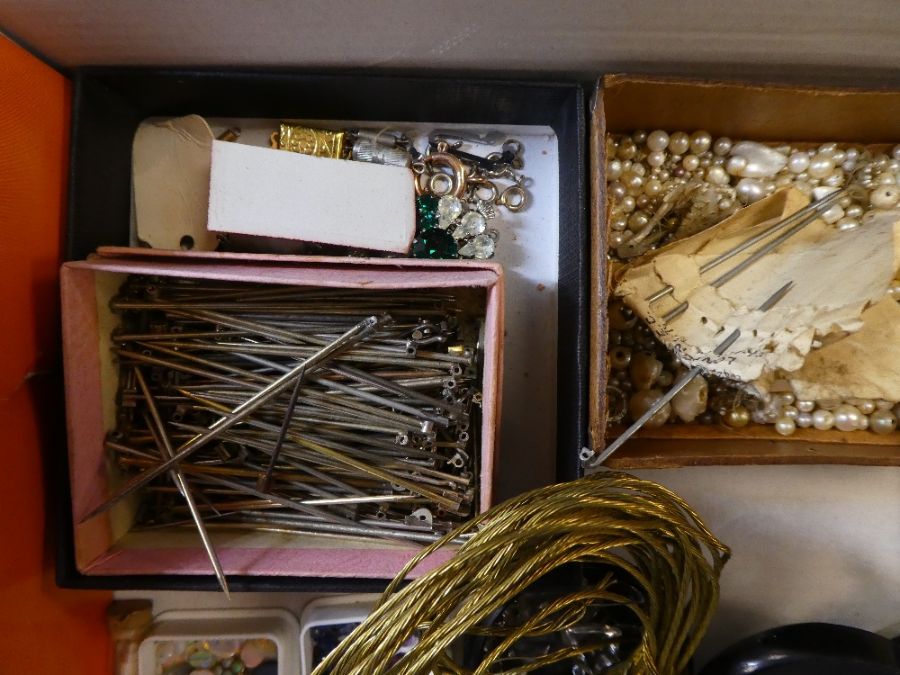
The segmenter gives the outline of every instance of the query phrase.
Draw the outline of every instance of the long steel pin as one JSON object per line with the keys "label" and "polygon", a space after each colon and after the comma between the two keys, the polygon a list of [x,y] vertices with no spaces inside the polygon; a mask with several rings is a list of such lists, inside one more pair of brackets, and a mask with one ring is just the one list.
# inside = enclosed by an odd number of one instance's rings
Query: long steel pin
{"label": "long steel pin", "polygon": [[[805,222],[804,226],[812,222],[821,210],[847,193],[856,189],[852,186],[848,186],[830,194],[815,202],[811,203],[785,218],[775,223],[702,265],[699,270],[700,274],[704,274],[758,243],[772,234],[788,226],[810,214],[815,214],[813,218]],[[652,303],[672,293],[675,289],[670,284],[644,299],[647,303]]]}
{"label": "long steel pin", "polygon": [[274,469],[280,455],[288,431],[291,424],[292,419],[304,378],[305,372],[305,367],[297,377],[287,407],[282,424],[275,443],[273,447],[267,468],[259,483],[259,489],[264,492],[268,491]]}
{"label": "long steel pin", "polygon": [[[171,470],[172,478],[185,500],[204,548],[212,566],[220,586],[226,598],[230,599],[230,593],[226,577],[195,502],[189,485],[177,464]],[[173,456],[174,452],[158,410],[148,386],[140,369],[136,367],[134,371],[136,381],[143,395],[153,423],[156,429],[154,437],[159,439],[159,449],[164,459],[169,459]]]}
{"label": "long steel pin", "polygon": [[[582,458],[587,468],[593,468],[603,463],[640,429],[661,409],[691,381],[703,370],[699,366],[695,366],[681,376],[676,383],[601,453],[595,456],[593,452],[587,449],[583,451]],[[757,310],[762,311],[767,311],[780,301],[793,288],[794,282],[790,281],[773,293]],[[731,347],[741,334],[740,329],[735,329],[712,351],[716,356],[720,356]]]}
{"label": "long steel pin", "polygon": [[292,370],[259,391],[233,410],[230,415],[223,416],[210,425],[205,433],[199,434],[181,446],[171,458],[127,481],[118,492],[88,514],[79,522],[84,522],[108,509],[152,480],[173,467],[199,447],[216,437],[222,432],[241,422],[257,409],[286,389],[300,373],[316,367],[336,352],[363,339],[388,320],[387,316],[371,316],[362,321]]}

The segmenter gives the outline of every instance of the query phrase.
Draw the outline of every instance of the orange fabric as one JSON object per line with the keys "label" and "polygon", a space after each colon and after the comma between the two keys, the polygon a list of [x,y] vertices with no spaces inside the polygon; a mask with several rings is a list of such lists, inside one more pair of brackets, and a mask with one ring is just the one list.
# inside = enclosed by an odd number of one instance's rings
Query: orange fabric
{"label": "orange fabric", "polygon": [[65,432],[59,391],[61,378],[58,319],[58,271],[61,257],[71,92],[67,79],[0,35],[0,337],[0,531],[4,540],[0,557],[0,667],[4,672],[79,675],[102,675],[112,671],[105,616],[110,593],[60,590],[54,584],[53,539],[45,533],[44,456],[59,456]]}

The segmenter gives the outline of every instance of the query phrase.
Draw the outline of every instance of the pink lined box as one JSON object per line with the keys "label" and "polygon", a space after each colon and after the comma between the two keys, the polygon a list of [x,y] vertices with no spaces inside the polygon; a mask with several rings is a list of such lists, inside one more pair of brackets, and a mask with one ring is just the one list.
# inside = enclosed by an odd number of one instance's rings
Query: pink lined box
{"label": "pink lined box", "polygon": [[[195,531],[130,531],[138,499],[125,499],[107,512],[81,524],[79,520],[104,501],[122,477],[104,453],[104,436],[114,427],[118,374],[109,337],[118,320],[107,304],[129,273],[333,288],[385,289],[483,289],[485,294],[484,366],[482,375],[483,409],[480,443],[479,511],[487,509],[492,503],[501,392],[504,295],[503,271],[499,264],[487,262],[432,261],[153,251],[142,249],[104,248],[87,261],[65,263],[61,272],[62,318],[69,459],[76,566],[85,575],[129,575],[133,574],[206,575],[212,571]],[[418,549],[413,545],[358,541],[273,533],[211,532],[225,574],[261,576],[392,578]],[[453,555],[448,551],[434,555],[415,572],[421,574]]]}

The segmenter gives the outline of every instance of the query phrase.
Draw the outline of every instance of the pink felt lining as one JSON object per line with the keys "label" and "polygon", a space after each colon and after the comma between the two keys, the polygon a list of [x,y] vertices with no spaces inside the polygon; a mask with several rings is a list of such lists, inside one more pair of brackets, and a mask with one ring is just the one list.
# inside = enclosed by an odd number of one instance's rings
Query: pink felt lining
{"label": "pink felt lining", "polygon": [[[404,259],[366,259],[152,251],[148,249],[102,249],[90,261],[65,263],[61,275],[65,380],[73,518],[75,525],[76,564],[82,573],[101,575],[148,574],[209,574],[209,564],[199,544],[194,548],[129,548],[115,543],[108,513],[79,524],[82,517],[104,500],[109,491],[103,444],[106,431],[102,417],[101,358],[111,359],[112,355],[99,353],[96,273],[148,274],[311,286],[386,289],[425,288],[486,288],[481,456],[480,511],[488,509],[492,501],[501,392],[504,290],[502,268],[495,263],[467,261],[424,261]],[[217,548],[226,574],[277,576],[317,576],[391,578],[411,556],[410,550],[361,548],[223,548]],[[420,566],[417,573],[425,572],[451,555],[441,551]]]}

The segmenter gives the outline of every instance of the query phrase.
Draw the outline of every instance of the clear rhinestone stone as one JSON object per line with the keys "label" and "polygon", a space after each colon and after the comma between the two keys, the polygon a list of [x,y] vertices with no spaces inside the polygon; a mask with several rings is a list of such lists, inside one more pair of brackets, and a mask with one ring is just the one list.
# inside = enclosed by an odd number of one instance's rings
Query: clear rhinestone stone
{"label": "clear rhinestone stone", "polygon": [[450,195],[444,195],[439,200],[437,209],[439,217],[439,225],[442,229],[446,229],[462,214],[463,206],[461,200],[454,196]]}
{"label": "clear rhinestone stone", "polygon": [[483,234],[479,234],[461,248],[459,250],[459,255],[464,257],[471,258],[486,259],[493,256],[495,249],[495,242],[490,236]]}
{"label": "clear rhinestone stone", "polygon": [[461,239],[471,237],[484,233],[487,222],[484,216],[476,211],[469,211],[463,215],[461,220],[454,232],[454,238]]}

